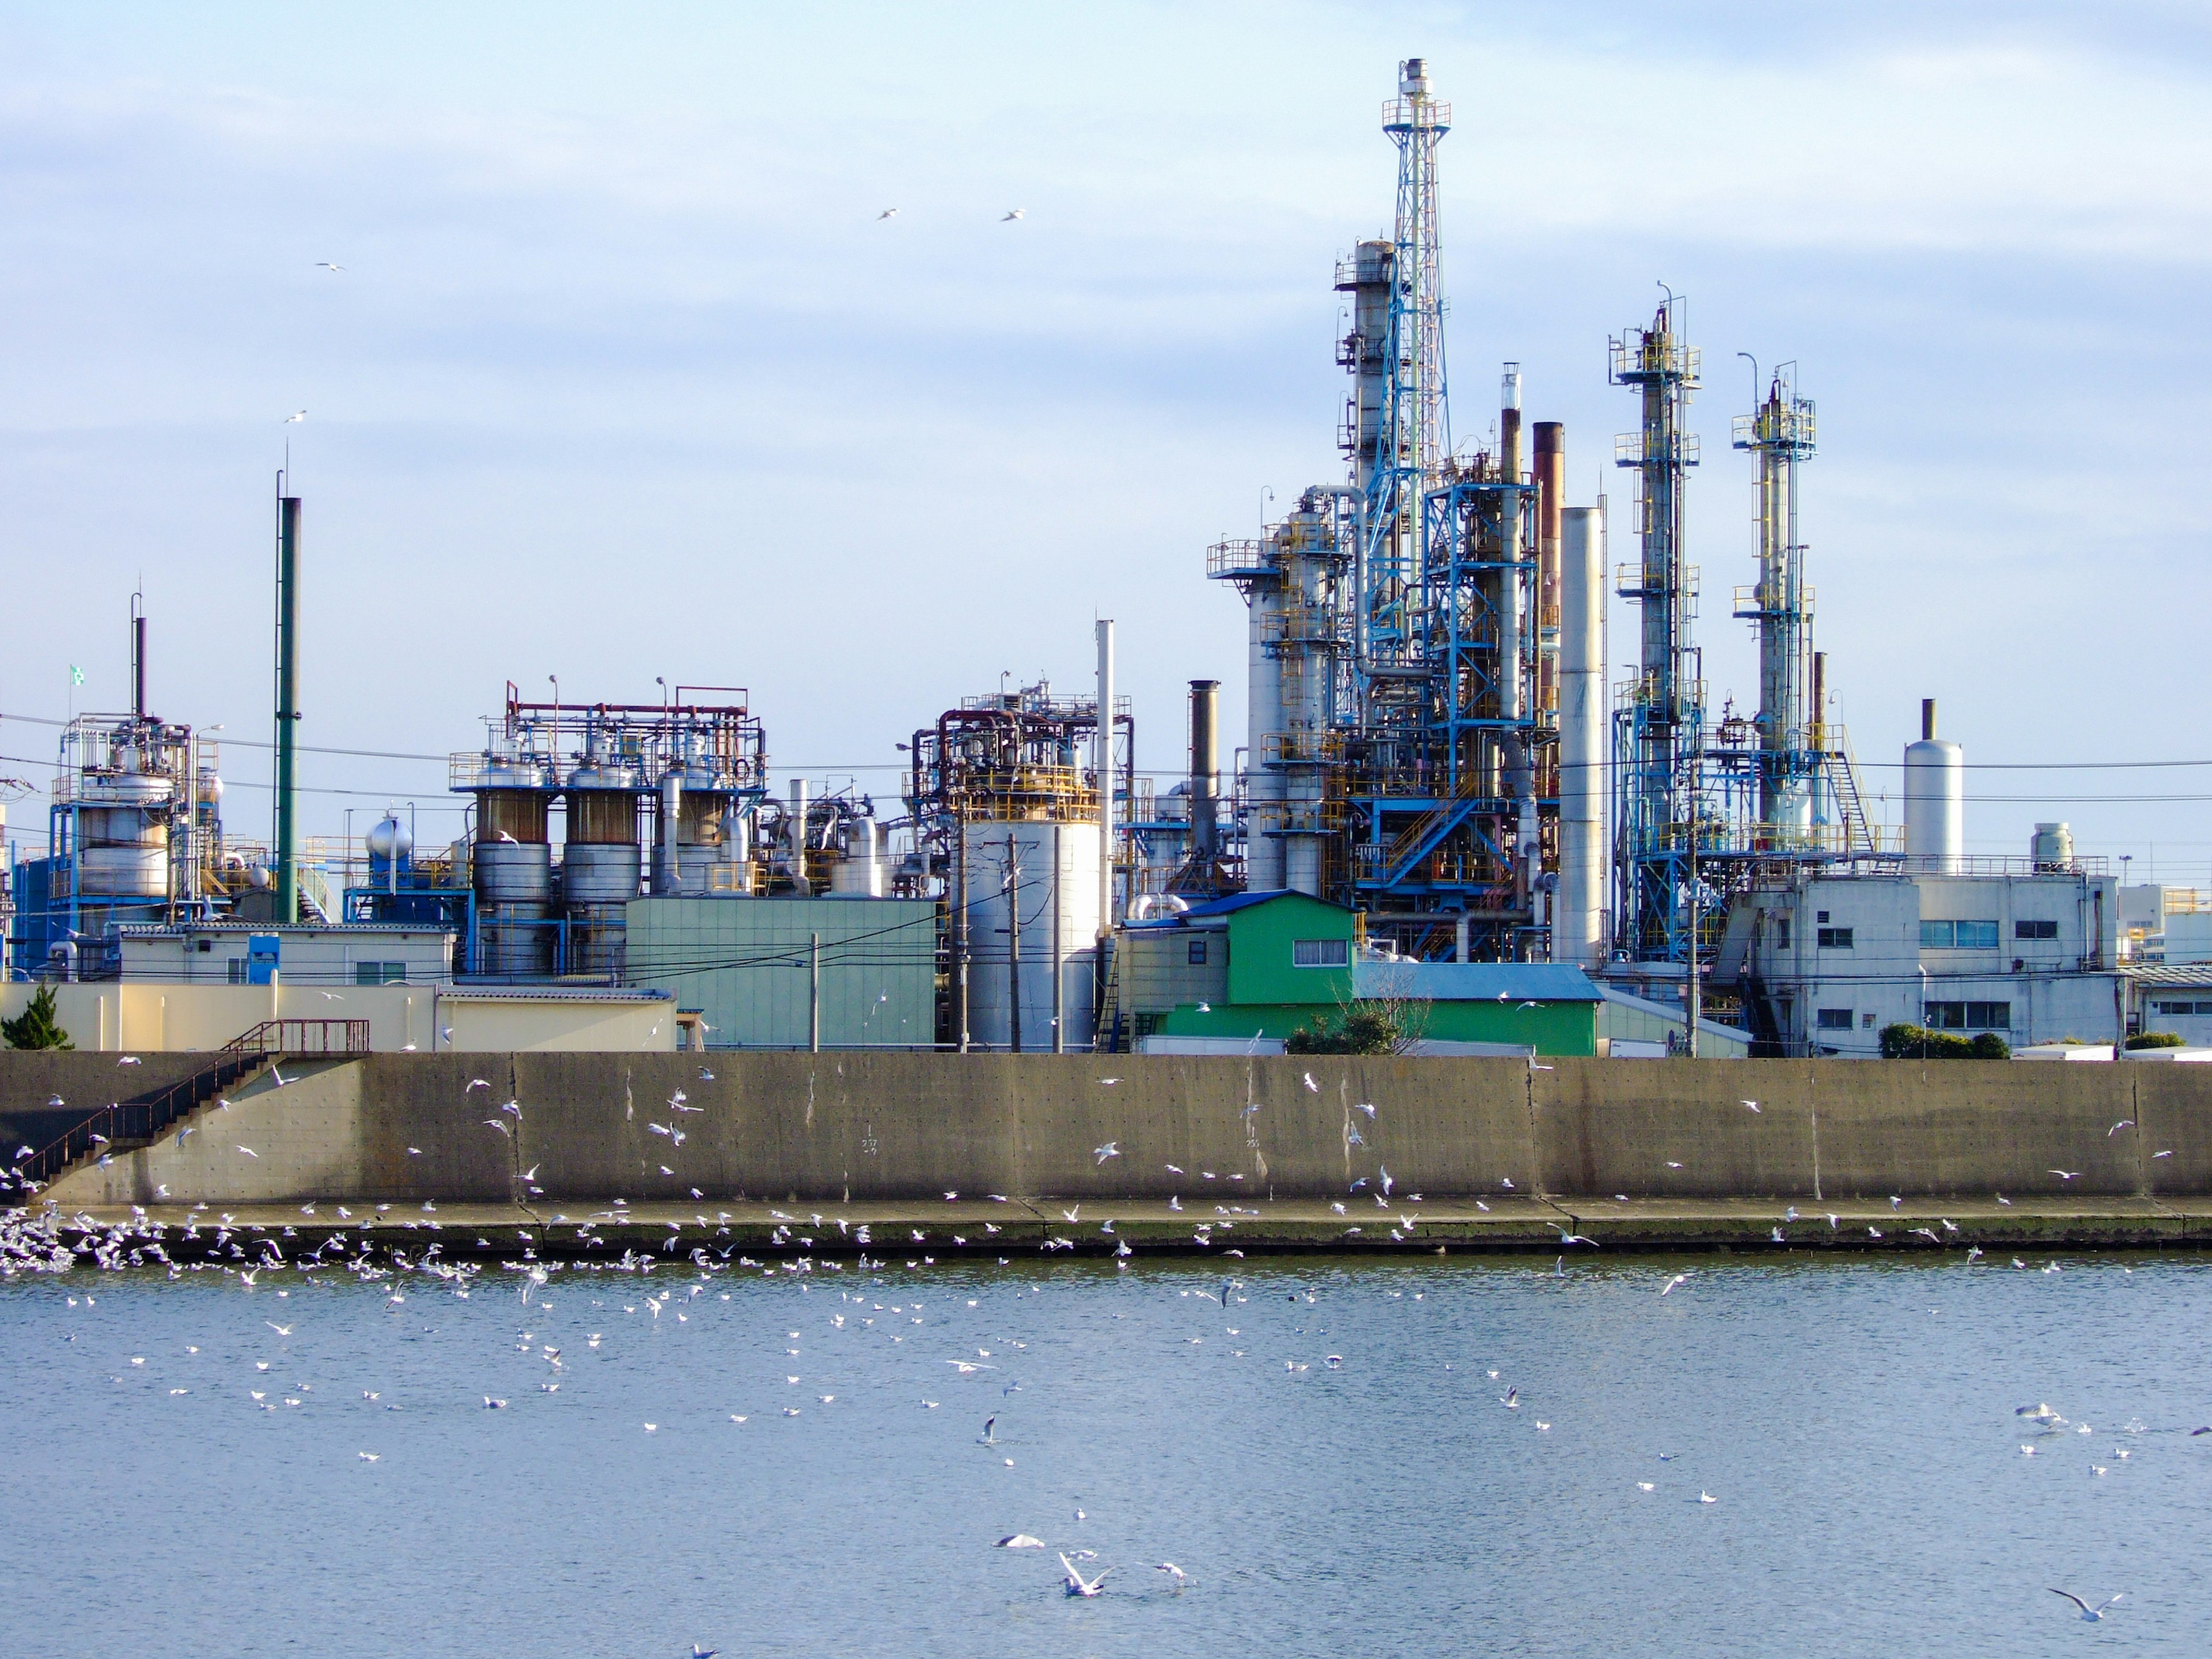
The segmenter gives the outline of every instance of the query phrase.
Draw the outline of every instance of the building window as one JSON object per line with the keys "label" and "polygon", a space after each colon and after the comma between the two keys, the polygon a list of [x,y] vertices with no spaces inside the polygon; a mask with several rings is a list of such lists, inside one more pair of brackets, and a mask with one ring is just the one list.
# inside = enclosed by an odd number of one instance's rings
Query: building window
{"label": "building window", "polygon": [[2016,940],[2056,940],[2058,937],[2057,920],[2020,920],[2014,923],[2014,937]]}
{"label": "building window", "polygon": [[241,985],[248,983],[247,965],[246,958],[234,957],[227,959],[227,978],[228,984]]}
{"label": "building window", "polygon": [[1194,938],[1188,942],[1188,960],[1189,965],[1199,966],[1206,964],[1208,960],[1208,941],[1203,938]]}
{"label": "building window", "polygon": [[1930,1030],[2004,1030],[2011,1028],[2010,1006],[2008,1002],[1942,1001],[1924,1004],[1923,1024]]}
{"label": "building window", "polygon": [[1349,963],[1349,941],[1338,939],[1299,939],[1293,942],[1293,964],[1297,967],[1345,967]]}
{"label": "building window", "polygon": [[1874,1027],[1875,1017],[1874,1012],[1863,1012],[1861,1016],[1861,1026],[1863,1030],[1870,1030]]}
{"label": "building window", "polygon": [[212,941],[206,939],[201,939],[196,942],[196,950],[201,953],[211,953]]}
{"label": "building window", "polygon": [[2160,1001],[2154,1004],[2154,1011],[2160,1015],[2185,1017],[2212,1014],[2212,1002],[2202,1001]]}
{"label": "building window", "polygon": [[357,962],[355,965],[356,982],[359,985],[403,984],[407,982],[407,963],[402,962]]}
{"label": "building window", "polygon": [[1821,910],[1817,912],[1816,921],[1824,924],[1830,921],[1830,911]]}
{"label": "building window", "polygon": [[1776,948],[1785,950],[1790,947],[1791,922],[1790,917],[1778,915],[1774,918],[1774,944]]}
{"label": "building window", "polygon": [[1847,1008],[1822,1008],[1816,1011],[1817,1028],[1823,1030],[1850,1030],[1854,1023],[1854,1011]]}
{"label": "building window", "polygon": [[1998,924],[1994,921],[1923,921],[1920,925],[1920,943],[1922,949],[1996,949],[1998,943]]}
{"label": "building window", "polygon": [[1821,927],[1817,929],[1817,945],[1820,949],[1853,950],[1853,928],[1847,927]]}

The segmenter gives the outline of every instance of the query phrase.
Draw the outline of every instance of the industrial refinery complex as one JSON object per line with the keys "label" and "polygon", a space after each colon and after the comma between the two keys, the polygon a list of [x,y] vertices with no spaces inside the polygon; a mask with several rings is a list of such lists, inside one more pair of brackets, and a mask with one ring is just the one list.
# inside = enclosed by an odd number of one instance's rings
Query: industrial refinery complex
{"label": "industrial refinery complex", "polygon": [[[1392,1047],[1409,1054],[1875,1057],[1897,1026],[1990,1040],[1984,1051],[2091,1050],[2151,1031],[2212,1038],[2212,905],[2177,890],[2124,888],[2053,823],[2010,859],[1965,854],[1963,757],[1928,704],[1905,763],[1902,828],[1870,817],[1815,635],[1798,499],[1817,445],[1816,410],[1788,368],[1771,374],[1730,434],[1757,492],[1756,541],[1701,557],[1741,567],[1727,615],[1757,635],[1756,694],[1717,702],[1704,681],[1684,501],[1701,449],[1689,421],[1702,363],[1674,297],[1609,339],[1608,373],[1632,429],[1611,441],[1620,493],[1571,504],[1564,426],[1525,417],[1518,365],[1504,365],[1494,426],[1480,445],[1453,441],[1437,211],[1439,155],[1452,112],[1414,58],[1382,112],[1398,168],[1392,234],[1356,244],[1333,272],[1345,305],[1342,475],[1310,486],[1255,537],[1193,544],[1192,599],[1245,607],[1247,731],[1224,750],[1216,680],[1191,679],[1186,722],[1188,771],[1166,789],[1135,764],[1135,709],[1115,690],[1114,623],[1097,623],[1096,684],[997,690],[893,721],[908,762],[896,800],[773,774],[774,693],[675,684],[654,704],[489,696],[482,744],[450,759],[465,833],[427,848],[398,812],[340,847],[302,838],[296,811],[301,501],[280,482],[276,500],[276,806],[265,840],[228,825],[216,741],[152,711],[143,617],[132,609],[133,706],[62,724],[43,842],[10,841],[5,872],[6,1013],[49,985],[77,1047],[211,1048],[288,1022],[345,1049],[772,1048],[1264,1054],[1332,1037],[1359,1011],[1383,1011]],[[1632,673],[1608,677],[1607,613],[1616,599],[1636,621]]]}

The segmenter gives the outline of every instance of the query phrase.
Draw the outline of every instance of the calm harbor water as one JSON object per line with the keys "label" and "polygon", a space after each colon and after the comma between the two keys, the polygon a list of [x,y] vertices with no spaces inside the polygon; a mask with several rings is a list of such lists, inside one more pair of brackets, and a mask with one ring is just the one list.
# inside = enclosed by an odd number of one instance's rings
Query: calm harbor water
{"label": "calm harbor water", "polygon": [[[2205,1652],[2212,1626],[2212,1437],[2186,1432],[2212,1420],[2212,1272],[2193,1258],[2118,1255],[1967,1264],[1944,1260],[1588,1259],[1558,1278],[1551,1259],[1028,1265],[729,1273],[562,1273],[525,1301],[518,1275],[489,1272],[461,1295],[435,1279],[299,1275],[71,1272],[0,1283],[1,1625],[5,1655],[684,1656],[694,1640],[733,1656],[1477,1652],[1533,1655]],[[1059,1549],[1112,1571],[1094,1601],[1061,1595]],[[2085,1625],[2051,1586],[2123,1600],[2101,1625]],[[2069,1423],[2039,1432],[2013,1408],[2045,1401]],[[994,1547],[1015,1532],[1046,1540],[1043,1552]]]}

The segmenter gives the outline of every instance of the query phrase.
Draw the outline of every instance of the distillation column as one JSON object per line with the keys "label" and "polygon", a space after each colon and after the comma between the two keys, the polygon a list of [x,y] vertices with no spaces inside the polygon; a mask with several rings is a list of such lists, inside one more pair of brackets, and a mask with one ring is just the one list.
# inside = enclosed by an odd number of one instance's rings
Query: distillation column
{"label": "distillation column", "polygon": [[1805,696],[1812,642],[1813,595],[1804,581],[1804,549],[1799,540],[1796,466],[1815,452],[1815,410],[1811,401],[1797,397],[1787,368],[1775,373],[1766,398],[1753,415],[1735,419],[1732,447],[1750,452],[1753,459],[1759,533],[1759,583],[1749,606],[1738,606],[1737,616],[1753,621],[1758,629],[1760,677],[1759,819],[1784,848],[1799,847],[1812,825],[1812,781],[1820,763],[1811,748]]}
{"label": "distillation column", "polygon": [[1610,855],[1603,828],[1608,791],[1606,764],[1606,680],[1604,654],[1605,526],[1601,508],[1574,508],[1561,514],[1559,663],[1559,880],[1552,933],[1553,960],[1591,969],[1602,964],[1607,949],[1603,896]]}
{"label": "distillation column", "polygon": [[1626,945],[1640,958],[1686,960],[1689,953],[1687,882],[1696,808],[1690,771],[1702,731],[1703,713],[1692,633],[1695,583],[1682,546],[1685,470],[1697,460],[1695,439],[1684,432],[1690,396],[1698,385],[1699,354],[1679,340],[1676,299],[1659,307],[1649,329],[1626,331],[1611,343],[1611,379],[1638,391],[1641,408],[1639,430],[1616,440],[1616,464],[1636,470],[1640,557],[1636,583],[1622,593],[1641,607],[1640,674],[1623,732],[1624,849],[1620,921]]}

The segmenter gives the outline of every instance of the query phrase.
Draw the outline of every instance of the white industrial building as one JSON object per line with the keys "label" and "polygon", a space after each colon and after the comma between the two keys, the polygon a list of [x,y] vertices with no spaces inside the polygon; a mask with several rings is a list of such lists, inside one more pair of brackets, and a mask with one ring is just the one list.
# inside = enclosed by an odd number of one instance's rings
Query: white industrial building
{"label": "white industrial building", "polygon": [[1963,851],[1963,755],[1958,744],[1936,738],[1931,705],[1925,708],[1923,739],[1906,748],[1905,851],[1842,868],[1807,866],[1735,896],[1715,966],[1714,982],[1740,990],[1747,1029],[1768,1053],[1877,1058],[1883,1027],[1903,1023],[1968,1036],[1992,1031],[2015,1048],[2068,1040],[2112,1042],[2125,1031],[2129,1009],[2120,975],[2123,936],[2119,887],[2096,861],[2076,859],[2066,825],[2039,824],[2027,857],[1967,857]]}

